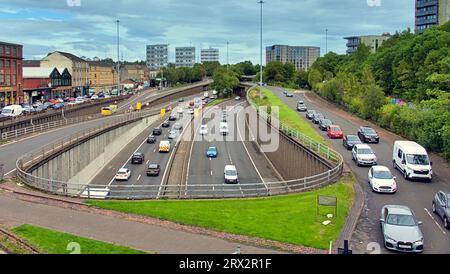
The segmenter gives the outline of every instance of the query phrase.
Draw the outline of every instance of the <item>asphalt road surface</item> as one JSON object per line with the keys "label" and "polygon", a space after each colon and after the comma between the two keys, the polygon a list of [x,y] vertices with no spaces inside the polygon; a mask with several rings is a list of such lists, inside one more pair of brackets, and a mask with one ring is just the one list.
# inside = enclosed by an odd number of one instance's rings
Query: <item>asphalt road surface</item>
{"label": "asphalt road surface", "polygon": [[[335,149],[342,154],[346,163],[355,174],[365,193],[366,204],[351,242],[351,247],[355,253],[392,253],[384,248],[379,220],[382,207],[388,204],[406,205],[414,211],[419,221],[423,221],[421,228],[424,235],[425,253],[432,254],[450,254],[450,231],[444,228],[442,220],[432,213],[431,206],[433,199],[438,190],[450,190],[447,174],[449,169],[444,166],[438,166],[437,162],[433,167],[435,175],[432,183],[406,181],[399,171],[394,171],[392,167],[392,154],[394,141],[403,139],[377,127],[373,126],[378,132],[381,138],[380,144],[371,145],[378,157],[378,164],[389,167],[397,178],[398,192],[394,195],[377,194],[372,192],[368,183],[368,168],[357,167],[352,160],[351,153],[344,148],[341,140],[329,140]],[[283,89],[272,87],[270,89],[292,108],[296,109],[299,100],[303,100],[309,108],[322,113],[335,124],[340,125],[345,134],[357,134],[358,128],[369,124],[323,101],[314,94],[307,92],[296,93],[293,98],[287,98],[283,93]],[[326,132],[321,131],[314,125],[318,132],[327,139]],[[298,115],[306,120],[304,112]]]}

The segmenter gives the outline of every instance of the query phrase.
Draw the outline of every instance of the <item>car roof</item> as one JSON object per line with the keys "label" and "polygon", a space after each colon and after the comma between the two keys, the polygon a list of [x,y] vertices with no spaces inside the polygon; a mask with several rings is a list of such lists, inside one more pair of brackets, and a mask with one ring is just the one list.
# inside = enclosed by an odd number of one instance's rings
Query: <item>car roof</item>
{"label": "car roof", "polygon": [[161,166],[158,164],[151,164],[150,163],[149,168],[158,168]]}
{"label": "car roof", "polygon": [[233,165],[226,165],[225,168],[225,170],[236,170],[236,167]]}
{"label": "car roof", "polygon": [[354,146],[358,149],[367,149],[365,148],[371,149],[371,147],[369,145],[365,144],[358,144]]}
{"label": "car roof", "polygon": [[120,168],[118,172],[128,172],[128,169],[124,168],[121,168],[121,170]]}
{"label": "car roof", "polygon": [[405,154],[411,154],[422,155],[426,155],[427,153],[426,149],[414,142],[410,141],[396,141],[395,144],[397,146],[401,147],[401,148]]}
{"label": "car roof", "polygon": [[408,215],[413,215],[413,213],[411,209],[409,207],[400,205],[387,205],[384,207],[388,209],[390,214]]}
{"label": "car roof", "polygon": [[141,156],[144,154],[139,152],[138,153],[134,153],[133,156]]}
{"label": "car roof", "polygon": [[333,128],[337,128],[341,129],[339,125],[335,125],[333,124],[328,127],[332,128],[335,127]]}
{"label": "car roof", "polygon": [[390,172],[389,168],[388,168],[384,166],[374,166],[371,168],[375,171],[388,171]]}
{"label": "car roof", "polygon": [[214,149],[215,149],[216,151],[217,147],[213,146],[208,148],[209,150]]}

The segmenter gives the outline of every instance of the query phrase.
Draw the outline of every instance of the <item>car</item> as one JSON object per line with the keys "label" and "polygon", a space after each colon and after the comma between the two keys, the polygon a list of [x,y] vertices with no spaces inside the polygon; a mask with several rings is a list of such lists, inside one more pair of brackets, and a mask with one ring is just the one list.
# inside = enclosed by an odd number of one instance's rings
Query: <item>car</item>
{"label": "car", "polygon": [[379,143],[380,141],[379,135],[378,134],[373,128],[365,126],[361,127],[360,127],[358,131],[358,136],[361,140],[362,142],[367,143]]}
{"label": "car", "polygon": [[218,154],[218,152],[217,147],[209,147],[206,153],[207,157],[210,158],[217,158]]}
{"label": "car", "polygon": [[169,120],[166,120],[166,121],[162,123],[161,127],[164,128],[169,128],[171,124]]}
{"label": "car", "polygon": [[334,139],[342,139],[344,134],[343,133],[342,129],[337,125],[331,125],[327,127],[327,134],[329,138]]}
{"label": "car", "polygon": [[119,170],[115,176],[115,180],[118,181],[128,181],[130,179],[131,175],[131,171],[129,169],[123,168]]}
{"label": "car", "polygon": [[194,109],[189,107],[187,110],[187,113],[191,115],[194,115],[195,112]]}
{"label": "car", "polygon": [[200,131],[200,135],[207,135],[208,133],[208,126],[206,125],[201,125]]}
{"label": "car", "polygon": [[170,131],[168,135],[168,139],[171,140],[176,139],[178,136],[178,132],[173,130],[171,131]]}
{"label": "car", "polygon": [[183,107],[179,107],[177,110],[178,115],[179,114],[183,114],[184,112],[184,108]]}
{"label": "car", "polygon": [[387,167],[383,166],[373,166],[369,171],[368,176],[369,180],[369,184],[371,187],[373,192],[384,193],[392,193],[392,194],[396,193],[398,189],[396,181],[395,182],[396,177],[392,175],[391,171]]}
{"label": "car", "polygon": [[320,113],[315,113],[317,114],[314,114],[312,121],[315,124],[319,124],[319,123],[321,119],[325,119],[324,115]]}
{"label": "car", "polygon": [[236,98],[235,96],[235,101],[240,101],[241,99],[240,95],[239,97],[238,95]]}
{"label": "car", "polygon": [[236,167],[237,166],[231,165],[226,165],[224,170],[225,184],[237,184],[239,183],[238,174]]}
{"label": "car", "polygon": [[93,95],[91,98],[91,100],[98,100],[101,98],[97,95]]}
{"label": "car", "polygon": [[286,97],[291,98],[295,96],[291,93],[288,93],[287,92]]}
{"label": "car", "polygon": [[307,110],[306,117],[308,120],[312,120],[313,119],[315,114],[316,114],[318,113],[314,110]]}
{"label": "car", "polygon": [[354,135],[347,135],[343,137],[343,146],[348,150],[352,150],[354,146],[354,145],[358,144],[362,144],[362,143],[358,136]]}
{"label": "car", "polygon": [[424,250],[424,237],[420,227],[423,223],[417,220],[415,214],[409,207],[400,205],[387,205],[382,208],[380,221],[381,225],[381,229],[385,247],[389,250],[402,252],[415,253],[422,253]]}
{"label": "car", "polygon": [[183,126],[179,123],[175,123],[173,127],[173,130],[181,131],[183,128]]}
{"label": "car", "polygon": [[131,161],[132,164],[143,164],[145,160],[145,155],[142,153],[137,153],[133,154]]}
{"label": "car", "polygon": [[286,90],[284,90],[283,93],[285,95],[287,95],[289,92]]}
{"label": "car", "polygon": [[153,130],[153,134],[154,136],[158,136],[162,135],[162,129],[158,127],[159,128],[154,128]]}
{"label": "car", "polygon": [[149,144],[153,144],[156,143],[157,138],[153,135],[150,135],[147,139],[147,143]]}
{"label": "car", "polygon": [[66,104],[69,106],[73,106],[77,105],[77,103],[72,101],[71,101]]}
{"label": "car", "polygon": [[64,107],[65,106],[61,103],[56,103],[58,104],[54,104],[50,107],[52,108],[55,109],[60,109]]}
{"label": "car", "polygon": [[229,134],[229,127],[227,122],[221,122],[220,125],[219,130],[221,135],[226,136]]}
{"label": "car", "polygon": [[45,102],[43,105],[44,109],[52,108],[50,107],[54,104],[50,102]]}
{"label": "car", "polygon": [[179,100],[180,104],[181,102],[185,102],[185,99],[184,98],[180,98]]}
{"label": "car", "polygon": [[321,119],[318,124],[319,129],[321,129],[323,131],[327,131],[327,128],[333,124],[331,120],[327,119]]}
{"label": "car", "polygon": [[28,114],[32,114],[36,113],[36,111],[34,107],[30,105],[22,105],[22,107],[23,113]]}
{"label": "car", "polygon": [[173,115],[170,115],[168,120],[171,121],[176,121],[178,119],[176,115],[175,114],[171,114]]}
{"label": "car", "polygon": [[35,107],[36,114],[37,113],[41,113],[45,111],[46,109],[42,106],[44,105],[39,105]]}
{"label": "car", "polygon": [[158,164],[150,164],[148,167],[146,172],[147,176],[159,176],[161,169],[160,170],[160,165]]}
{"label": "car", "polygon": [[443,221],[444,223],[444,227],[449,230],[450,230],[450,191],[439,191],[435,196],[435,197],[432,204],[432,209],[433,213],[437,214]]}
{"label": "car", "polygon": [[306,112],[308,110],[306,104],[305,105],[304,101],[299,101],[297,105],[297,111],[302,112]]}
{"label": "car", "polygon": [[352,154],[352,158],[358,166],[363,166],[361,165],[368,166],[373,166],[377,165],[377,161],[378,161],[374,151],[372,149],[369,145],[363,144],[358,144],[353,147]]}

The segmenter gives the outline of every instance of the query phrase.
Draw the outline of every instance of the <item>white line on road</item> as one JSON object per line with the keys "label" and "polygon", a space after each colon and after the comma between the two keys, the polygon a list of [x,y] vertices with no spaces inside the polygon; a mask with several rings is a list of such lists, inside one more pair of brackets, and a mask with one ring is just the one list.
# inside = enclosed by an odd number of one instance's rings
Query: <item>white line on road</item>
{"label": "white line on road", "polygon": [[141,177],[141,174],[140,174],[137,179],[137,181],[140,181]]}
{"label": "white line on road", "polygon": [[4,176],[8,176],[17,170],[15,169],[14,169],[10,171],[5,174],[4,175]]}
{"label": "white line on road", "polygon": [[437,226],[441,232],[445,235],[446,234],[445,230],[443,230],[439,224],[435,219],[432,214],[431,214],[427,208],[424,208],[427,213],[433,221]]}

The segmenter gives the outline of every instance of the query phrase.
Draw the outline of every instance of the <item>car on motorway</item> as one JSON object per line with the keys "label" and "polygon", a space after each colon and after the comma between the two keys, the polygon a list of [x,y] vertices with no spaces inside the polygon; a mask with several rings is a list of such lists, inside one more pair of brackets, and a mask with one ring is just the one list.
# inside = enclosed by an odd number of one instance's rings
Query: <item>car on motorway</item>
{"label": "car on motorway", "polygon": [[219,130],[221,135],[225,136],[229,134],[229,127],[227,122],[221,122],[220,125]]}
{"label": "car on motorway", "polygon": [[324,115],[320,113],[316,113],[313,118],[312,121],[315,124],[319,124],[319,123],[321,119],[325,119],[325,116]]}
{"label": "car on motorway", "polygon": [[358,144],[362,144],[362,143],[358,136],[354,135],[347,135],[343,137],[343,146],[348,150],[352,150],[354,146],[354,145]]}
{"label": "car on motorway", "polygon": [[304,101],[302,101],[302,100],[298,102],[297,107],[297,111],[302,112],[306,112],[308,109]]}
{"label": "car on motorway", "polygon": [[337,125],[331,125],[327,127],[327,136],[332,139],[339,139],[343,138],[343,134],[344,136],[342,129]]}
{"label": "car on motorway", "polygon": [[327,119],[321,119],[318,124],[319,129],[321,129],[323,131],[327,131],[327,128],[333,124],[331,120]]}
{"label": "car on motorway", "polygon": [[168,139],[171,140],[176,139],[178,136],[178,131],[173,130],[171,131],[170,131],[168,135]]}
{"label": "car on motorway", "polygon": [[181,98],[178,100],[181,104],[181,102],[185,102],[185,99],[183,98]]}
{"label": "car on motorway", "polygon": [[132,164],[143,164],[145,160],[145,155],[142,153],[137,153],[133,154],[131,161]]}
{"label": "car on motorway", "polygon": [[402,252],[417,253],[422,253],[424,250],[424,237],[420,227],[422,222],[417,221],[415,214],[409,207],[400,205],[387,205],[382,208],[380,222],[385,247],[389,250]]}
{"label": "car on motorway", "polygon": [[153,144],[156,143],[157,138],[153,135],[150,135],[147,139],[147,143],[149,144]]}
{"label": "car on motorway", "polygon": [[365,126],[363,126],[359,128],[358,132],[358,136],[361,140],[362,142],[367,143],[379,143],[380,139],[378,134],[373,128]]}
{"label": "car on motorway", "polygon": [[208,126],[206,125],[201,125],[200,130],[200,135],[207,135],[208,133]]}
{"label": "car on motorway", "polygon": [[314,110],[307,110],[306,117],[308,120],[312,120],[313,119],[315,114],[316,114],[318,113]]}
{"label": "car on motorway", "polygon": [[118,181],[128,181],[130,179],[131,175],[131,171],[129,169],[123,168],[119,170],[115,176],[115,180]]}
{"label": "car on motorway", "polygon": [[169,128],[170,126],[171,125],[169,120],[167,120],[163,122],[161,126],[163,128]]}
{"label": "car on motorway", "polygon": [[396,177],[392,175],[391,171],[387,167],[383,166],[373,166],[369,171],[368,175],[369,181],[371,187],[374,192],[383,193],[396,193],[398,189],[396,181],[395,182]]}
{"label": "car on motorway", "polygon": [[236,98],[235,96],[235,101],[240,101],[241,99],[240,95],[239,97],[238,95]]}
{"label": "car on motorway", "polygon": [[286,97],[290,98],[294,97],[294,94],[292,93],[288,93],[287,92]]}
{"label": "car on motorway", "polygon": [[353,147],[352,154],[352,158],[358,166],[372,166],[377,165],[377,161],[378,161],[374,151],[372,149],[369,145],[363,144],[358,144]]}
{"label": "car on motorway", "polygon": [[177,113],[179,114],[183,114],[184,113],[184,109],[181,105],[179,108],[178,106]]}
{"label": "car on motorway", "polygon": [[183,128],[183,126],[179,123],[175,123],[173,127],[173,130],[181,131]]}
{"label": "car on motorway", "polygon": [[231,165],[226,165],[224,170],[225,184],[237,184],[239,183],[238,174],[236,167],[237,166]]}
{"label": "car on motorway", "polygon": [[427,180],[431,182],[433,177],[432,163],[429,158],[426,149],[414,142],[406,141],[397,141],[394,143],[393,156],[393,161],[394,169],[398,169],[401,173],[402,172],[406,180],[415,179],[423,179]]}
{"label": "car on motorway", "polygon": [[436,214],[443,220],[445,228],[450,230],[450,191],[439,191],[435,196],[435,197],[432,204],[432,212]]}
{"label": "car on motorway", "polygon": [[153,130],[153,134],[154,136],[158,136],[162,135],[162,129],[158,127],[159,128],[154,128]]}
{"label": "car on motorway", "polygon": [[175,121],[179,118],[174,114],[173,114],[171,115],[170,115],[168,120],[171,121]]}
{"label": "car on motorway", "polygon": [[97,95],[93,95],[91,98],[91,100],[98,100],[101,98]]}
{"label": "car on motorway", "polygon": [[187,110],[187,113],[191,115],[194,115],[195,112],[193,108],[189,107]]}
{"label": "car on motorway", "polygon": [[217,147],[209,147],[206,153],[207,157],[210,158],[217,158],[218,156],[218,151]]}
{"label": "car on motorway", "polygon": [[160,165],[158,164],[150,164],[148,167],[146,172],[147,176],[159,176],[161,169],[160,170]]}

